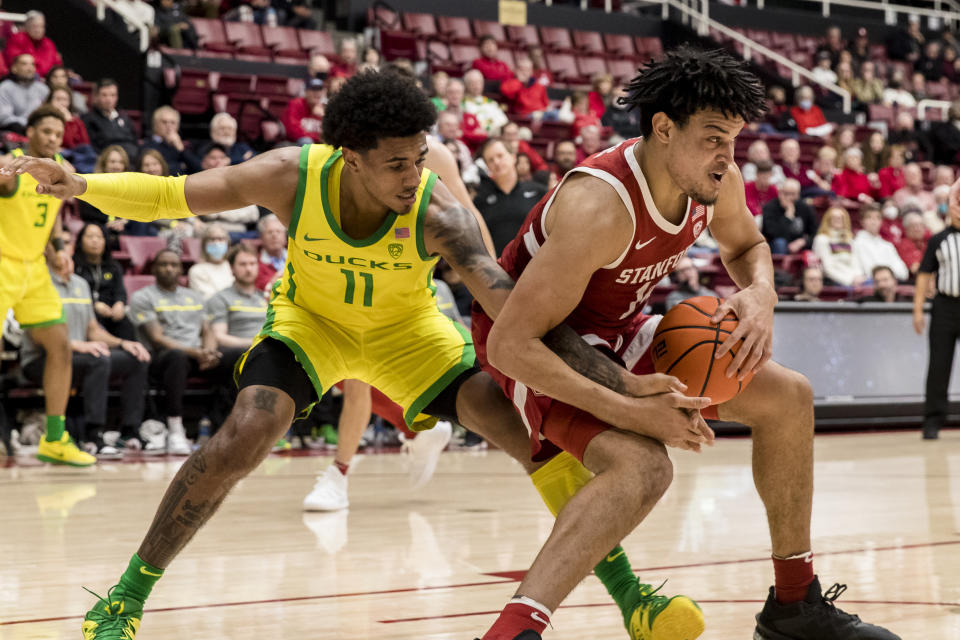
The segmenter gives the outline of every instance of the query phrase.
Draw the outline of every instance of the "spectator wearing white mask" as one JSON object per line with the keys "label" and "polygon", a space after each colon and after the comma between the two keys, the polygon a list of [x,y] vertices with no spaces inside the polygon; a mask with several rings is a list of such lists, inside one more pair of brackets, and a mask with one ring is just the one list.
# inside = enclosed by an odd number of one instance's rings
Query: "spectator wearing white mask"
{"label": "spectator wearing white mask", "polygon": [[204,302],[218,292],[231,286],[234,281],[234,276],[226,256],[229,249],[229,237],[226,229],[218,223],[213,223],[205,227],[201,240],[203,260],[193,265],[188,272],[189,288],[203,295]]}

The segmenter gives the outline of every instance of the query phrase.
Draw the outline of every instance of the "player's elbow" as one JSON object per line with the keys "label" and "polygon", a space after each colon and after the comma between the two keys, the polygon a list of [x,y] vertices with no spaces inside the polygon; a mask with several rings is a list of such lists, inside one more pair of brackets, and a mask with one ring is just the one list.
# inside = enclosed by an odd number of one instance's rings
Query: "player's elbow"
{"label": "player's elbow", "polygon": [[513,337],[508,329],[501,323],[494,322],[493,326],[488,337],[487,346],[487,355],[489,364],[500,371],[509,375],[510,364],[511,365],[511,354],[517,354],[517,347],[513,342]]}

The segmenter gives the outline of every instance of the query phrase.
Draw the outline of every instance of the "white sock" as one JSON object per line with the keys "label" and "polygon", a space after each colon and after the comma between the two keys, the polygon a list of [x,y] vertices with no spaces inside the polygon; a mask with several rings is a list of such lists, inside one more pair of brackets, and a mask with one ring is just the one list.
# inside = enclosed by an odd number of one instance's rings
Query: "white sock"
{"label": "white sock", "polygon": [[169,433],[175,433],[184,434],[184,428],[182,418],[182,416],[178,416],[174,417],[170,416],[172,417],[167,417],[167,425]]}
{"label": "white sock", "polygon": [[528,606],[544,614],[546,617],[548,624],[553,613],[544,605],[528,597],[521,595],[516,595],[510,601]]}

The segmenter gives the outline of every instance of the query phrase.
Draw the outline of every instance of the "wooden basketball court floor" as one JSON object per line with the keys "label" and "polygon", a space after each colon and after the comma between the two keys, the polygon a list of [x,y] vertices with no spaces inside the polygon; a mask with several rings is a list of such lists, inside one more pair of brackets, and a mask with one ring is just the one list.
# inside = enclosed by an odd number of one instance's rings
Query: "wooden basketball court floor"
{"label": "wooden basketball court floor", "polygon": [[[273,455],[237,488],[218,513],[167,571],[148,603],[138,640],[211,638],[239,640],[270,638],[338,639],[372,638],[469,640],[483,633],[512,592],[551,528],[552,520],[519,467],[500,451],[443,453],[434,481],[415,494],[406,489],[402,455],[366,455],[350,474],[350,511],[331,514],[302,514],[299,503],[330,458]],[[958,640],[960,630],[960,432],[947,432],[936,442],[922,442],[916,432],[818,436],[814,525],[816,566],[825,588],[838,581],[850,587],[837,604],[898,633],[905,640]],[[135,551],[168,482],[181,460],[104,464],[92,469],[51,468],[23,460],[0,469],[0,639],[80,638],[80,618],[93,601],[80,585],[105,594]],[[707,622],[706,640],[749,639],[772,576],[764,512],[752,486],[749,439],[720,439],[716,447],[700,455],[674,451],[675,483],[647,521],[623,543],[636,570],[647,583],[666,583],[665,592],[689,594],[702,604]],[[627,639],[616,609],[595,577],[588,577],[556,613],[546,640]]]}

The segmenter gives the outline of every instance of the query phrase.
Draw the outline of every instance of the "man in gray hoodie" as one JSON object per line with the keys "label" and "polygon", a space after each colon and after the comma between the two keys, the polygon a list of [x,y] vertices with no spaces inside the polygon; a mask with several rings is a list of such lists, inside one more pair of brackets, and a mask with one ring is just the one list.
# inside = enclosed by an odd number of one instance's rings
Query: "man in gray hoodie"
{"label": "man in gray hoodie", "polygon": [[48,86],[37,77],[34,59],[30,54],[21,54],[15,58],[11,67],[11,73],[0,84],[0,129],[9,130],[19,133],[24,133],[28,115],[43,103],[49,91]]}

